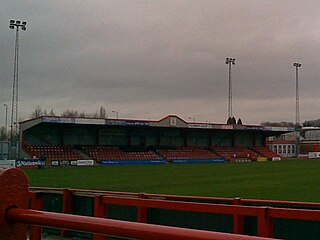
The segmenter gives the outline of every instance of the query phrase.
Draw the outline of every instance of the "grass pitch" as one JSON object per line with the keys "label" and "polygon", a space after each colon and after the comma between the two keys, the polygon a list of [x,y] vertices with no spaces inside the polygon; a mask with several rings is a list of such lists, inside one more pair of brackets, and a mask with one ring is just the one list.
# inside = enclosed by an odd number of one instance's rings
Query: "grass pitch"
{"label": "grass pitch", "polygon": [[92,189],[133,192],[184,195],[191,195],[221,197],[234,197],[239,196],[243,198],[281,200],[303,201],[320,202],[320,160],[287,160],[289,161],[273,162],[233,163],[217,164],[151,165],[113,166],[89,167],[72,167],[40,169],[26,169],[25,171],[29,177],[31,186],[46,187],[71,188]]}

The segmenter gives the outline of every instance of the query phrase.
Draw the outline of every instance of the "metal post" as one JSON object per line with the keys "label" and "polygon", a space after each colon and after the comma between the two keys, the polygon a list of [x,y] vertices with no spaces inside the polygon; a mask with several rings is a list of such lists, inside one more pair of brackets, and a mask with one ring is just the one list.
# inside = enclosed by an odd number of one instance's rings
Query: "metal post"
{"label": "metal post", "polygon": [[296,92],[296,109],[295,118],[296,136],[296,153],[297,157],[300,151],[300,136],[299,138],[300,132],[300,118],[299,101],[299,88],[298,73],[298,69],[303,65],[300,63],[297,62],[293,63],[293,65],[295,68]]}
{"label": "metal post", "polygon": [[292,65],[295,67],[296,73],[295,75],[296,79],[295,78],[296,82],[296,117],[295,122],[296,126],[300,126],[300,119],[299,102],[299,89],[298,72],[298,68],[301,67],[302,64],[301,64],[297,62],[296,62]]}
{"label": "metal post", "polygon": [[3,104],[5,107],[5,131],[7,135],[7,108],[8,108],[7,104]]}
{"label": "metal post", "polygon": [[235,58],[226,58],[226,64],[228,64],[228,83],[229,87],[228,96],[228,119],[232,117],[233,116],[232,111],[232,86],[231,69],[231,65],[234,65],[235,63]]}
{"label": "metal post", "polygon": [[24,224],[14,224],[5,217],[7,212],[10,208],[15,207],[27,208],[29,203],[29,190],[28,188],[29,184],[28,177],[24,173],[24,172],[16,168],[6,169],[1,168],[0,171],[0,227],[0,240],[26,240],[27,230],[27,226]]}
{"label": "metal post", "polygon": [[17,21],[13,20],[10,20],[9,28],[12,29],[16,29],[15,41],[14,60],[13,80],[12,85],[12,102],[11,113],[10,132],[10,136],[11,148],[15,148],[16,146],[16,138],[18,134],[18,99],[19,79],[18,75],[19,63],[19,28],[23,29],[21,30],[26,30],[26,21],[22,22],[18,20]]}

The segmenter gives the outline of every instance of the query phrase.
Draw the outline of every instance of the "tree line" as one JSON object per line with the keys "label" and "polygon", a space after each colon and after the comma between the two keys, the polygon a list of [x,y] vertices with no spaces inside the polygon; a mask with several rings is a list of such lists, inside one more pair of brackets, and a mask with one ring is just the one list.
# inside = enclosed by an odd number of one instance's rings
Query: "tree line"
{"label": "tree line", "polygon": [[[72,109],[68,109],[63,111],[62,113],[58,114],[55,113],[54,109],[47,110],[42,108],[38,105],[32,112],[29,117],[34,118],[44,116],[53,116],[74,117],[80,117],[101,118],[107,118],[107,115],[106,110],[102,105],[97,111],[93,112],[86,112],[82,111],[82,112]],[[5,141],[10,140],[10,128],[6,129],[5,126],[1,126],[3,127],[0,127],[0,141]]]}
{"label": "tree line", "polygon": [[[55,113],[54,109],[47,110],[42,108],[38,105],[33,111],[30,115],[31,118],[34,118],[44,116],[52,116],[73,117],[79,117],[100,118],[108,118],[106,110],[102,105],[97,111],[93,112],[88,112],[80,111],[72,109],[68,109],[63,111],[59,114]],[[264,126],[285,127],[298,127],[292,122],[280,121],[282,122],[262,122],[261,125]],[[303,122],[302,126],[304,127],[308,127],[312,126],[316,127],[320,127],[320,119],[316,119],[314,120],[308,120],[304,122]],[[4,127],[0,127],[0,141],[7,140],[8,140],[10,135],[9,133],[9,129],[7,129],[3,126]]]}
{"label": "tree line", "polygon": [[82,117],[101,118],[106,118],[107,116],[106,110],[102,105],[99,110],[95,112],[88,112],[80,111],[72,109],[68,109],[63,111],[62,113],[58,114],[55,113],[54,109],[50,109],[49,112],[47,109],[43,109],[39,106],[37,106],[31,114],[30,117],[33,118],[44,116],[54,116],[73,117]]}

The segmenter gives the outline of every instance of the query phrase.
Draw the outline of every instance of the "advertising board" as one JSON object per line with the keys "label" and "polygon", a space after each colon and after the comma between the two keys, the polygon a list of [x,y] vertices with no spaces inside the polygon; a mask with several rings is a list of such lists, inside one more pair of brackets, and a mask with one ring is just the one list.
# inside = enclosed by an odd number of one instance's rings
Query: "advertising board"
{"label": "advertising board", "polygon": [[54,166],[59,166],[60,164],[61,163],[57,160],[53,160],[55,161],[51,161],[51,165]]}
{"label": "advertising board", "polygon": [[188,127],[191,128],[198,128],[207,129],[211,129],[214,127],[210,124],[196,123],[191,123],[193,124],[188,124]]}
{"label": "advertising board", "polygon": [[44,167],[45,163],[43,160],[37,159],[19,159],[17,160],[16,161],[16,167],[19,168],[35,168]]}
{"label": "advertising board", "polygon": [[281,157],[272,157],[272,161],[281,161]]}
{"label": "advertising board", "polygon": [[94,164],[94,160],[77,160],[77,166],[93,166]]}
{"label": "advertising board", "polygon": [[0,168],[15,168],[16,166],[16,161],[14,160],[0,160]]}
{"label": "advertising board", "polygon": [[308,155],[309,158],[320,158],[320,152],[309,152]]}
{"label": "advertising board", "polygon": [[164,160],[103,160],[102,163],[102,165],[136,165],[153,164],[164,164],[167,162]]}
{"label": "advertising board", "polygon": [[269,160],[265,157],[258,157],[257,160],[259,162],[264,162]]}
{"label": "advertising board", "polygon": [[71,162],[70,160],[70,165],[73,166],[77,166],[77,161],[76,160],[72,160]]}
{"label": "advertising board", "polygon": [[212,159],[176,159],[171,162],[174,164],[192,164],[209,163],[224,163],[225,161],[225,159],[223,158],[216,158]]}

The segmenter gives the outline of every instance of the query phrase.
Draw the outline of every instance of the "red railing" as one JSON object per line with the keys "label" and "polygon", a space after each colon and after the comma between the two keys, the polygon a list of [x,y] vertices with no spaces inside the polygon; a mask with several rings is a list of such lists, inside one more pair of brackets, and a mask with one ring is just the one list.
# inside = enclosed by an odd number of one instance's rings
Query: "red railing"
{"label": "red railing", "polygon": [[[42,226],[87,232],[98,234],[94,236],[104,238],[104,235],[137,239],[149,239],[160,240],[164,239],[179,240],[229,240],[233,239],[238,240],[246,240],[251,239],[253,240],[266,239],[257,237],[232,234],[181,228],[156,225],[115,220],[94,217],[80,216],[62,213],[56,213],[41,211],[27,209],[29,198],[28,178],[20,169],[0,169],[0,184],[1,188],[0,195],[0,240],[26,240],[27,232],[26,224],[36,225],[29,231],[37,230],[35,232],[39,230],[38,226]],[[37,207],[41,207],[42,203],[41,198],[37,198],[37,194],[32,194],[32,204]],[[36,236],[31,234],[29,239],[33,240]],[[96,198],[104,201],[102,197],[96,196]],[[101,210],[101,208],[95,208],[96,211]],[[65,206],[64,211],[67,210]]]}
{"label": "red railing", "polygon": [[24,209],[12,207],[7,210],[6,217],[10,222],[40,225],[49,227],[60,228],[85,232],[97,233],[111,236],[122,237],[145,240],[162,240],[166,239],[175,240],[249,240],[260,240],[268,238],[263,238],[248,236],[197,230],[163,226],[115,220],[101,218],[89,217],[66,214],[47,212]]}
{"label": "red railing", "polygon": [[[108,205],[112,205],[133,206],[137,208],[137,221],[141,223],[147,223],[147,209],[153,208],[158,209],[177,210],[189,212],[197,212],[233,215],[233,234],[244,234],[244,216],[252,216],[257,217],[258,224],[257,229],[258,236],[263,237],[273,237],[273,220],[278,218],[304,220],[320,221],[320,210],[296,209],[273,207],[267,205],[284,205],[303,208],[308,207],[320,207],[319,203],[296,202],[261,200],[250,200],[238,198],[233,199],[227,198],[196,197],[186,196],[128,193],[91,190],[67,189],[50,189],[32,188],[34,192],[31,194],[34,209],[42,209],[41,195],[43,192],[63,192],[63,213],[71,213],[71,205],[72,195],[82,195],[94,197],[94,217],[108,218],[106,211]],[[106,239],[105,238],[95,234],[94,240]],[[40,236],[40,228],[36,228],[34,232],[39,232],[34,236]],[[263,206],[248,206],[248,204],[255,204]],[[219,202],[214,204],[205,202]],[[34,240],[40,239],[40,237],[35,237]],[[63,237],[66,231],[62,231]]]}
{"label": "red railing", "polygon": [[[264,204],[271,203],[292,205],[302,207],[302,203],[277,201],[251,200],[219,198],[177,196],[169,195],[142,194],[66,189],[48,189],[32,188],[33,192],[29,192],[27,176],[19,169],[10,169],[6,170],[0,169],[0,239],[9,240],[25,240],[27,231],[26,224],[31,224],[30,231],[30,240],[41,240],[41,226],[63,229],[62,236],[66,235],[68,230],[94,233],[94,240],[102,240],[107,235],[138,239],[264,239],[259,237],[273,237],[273,220],[278,218],[320,221],[320,210],[315,210],[282,208],[261,206],[252,206],[244,205],[249,203]],[[233,219],[233,230],[235,234],[171,227],[148,224],[147,209],[161,209],[232,215]],[[94,197],[94,217],[71,215],[72,205],[72,196],[78,194]],[[133,206],[137,208],[137,222],[130,222],[107,219],[107,205]],[[43,196],[45,192],[63,193],[63,213],[56,213],[41,211],[43,207]],[[244,233],[244,216],[253,216],[257,218],[257,229],[258,237],[240,235]],[[308,206],[319,207],[318,203],[303,203]],[[31,210],[27,209],[31,195]],[[223,203],[205,203],[210,201],[221,202]],[[199,202],[189,202],[193,198]]]}

